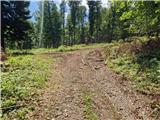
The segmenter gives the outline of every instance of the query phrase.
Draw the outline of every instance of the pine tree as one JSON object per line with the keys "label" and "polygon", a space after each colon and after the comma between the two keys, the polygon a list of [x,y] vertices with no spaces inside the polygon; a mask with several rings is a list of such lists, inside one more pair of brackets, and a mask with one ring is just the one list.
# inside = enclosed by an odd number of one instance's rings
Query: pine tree
{"label": "pine tree", "polygon": [[13,19],[14,21],[13,17],[13,13],[10,2],[8,1],[0,1],[1,5],[1,48],[2,52],[4,52],[6,47],[6,43],[5,45],[6,40],[8,40],[11,33],[11,29],[13,29],[9,26],[11,26]]}
{"label": "pine tree", "polygon": [[70,10],[71,16],[71,21],[73,29],[73,44],[77,43],[76,42],[76,29],[78,18],[78,10],[80,3],[80,1],[69,1]]}
{"label": "pine tree", "polygon": [[84,6],[80,6],[79,9],[79,20],[80,28],[81,30],[79,34],[80,34],[80,41],[81,43],[85,43],[85,21],[87,16],[86,13],[86,7]]}
{"label": "pine tree", "polygon": [[31,29],[30,23],[27,21],[32,17],[28,14],[30,14],[30,12],[28,8],[29,6],[29,1],[1,1],[2,9],[1,20],[2,18],[2,40],[1,45],[4,50],[5,48],[5,40],[7,43],[6,45],[12,48],[16,46],[16,43],[18,48],[24,48],[24,43],[26,40],[26,38],[28,35],[27,31]]}
{"label": "pine tree", "polygon": [[62,40],[61,44],[63,45],[65,40],[65,20],[66,6],[66,2],[67,1],[63,0],[60,5],[60,9],[62,22]]}
{"label": "pine tree", "polygon": [[90,37],[91,41],[92,43],[94,38],[93,37],[95,26],[95,19],[96,5],[96,1],[88,1],[89,11],[89,31],[90,35],[91,39]]}

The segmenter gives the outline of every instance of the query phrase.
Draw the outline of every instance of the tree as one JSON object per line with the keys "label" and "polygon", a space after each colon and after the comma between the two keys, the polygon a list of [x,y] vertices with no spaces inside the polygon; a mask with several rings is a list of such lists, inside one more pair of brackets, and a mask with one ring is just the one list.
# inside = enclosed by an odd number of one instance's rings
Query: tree
{"label": "tree", "polygon": [[81,1],[69,1],[70,10],[71,16],[71,21],[73,29],[73,44],[77,43],[76,42],[76,27],[78,19],[78,10],[80,2]]}
{"label": "tree", "polygon": [[158,1],[143,1],[141,2],[137,2],[136,5],[138,6],[139,12],[136,13],[142,13],[139,15],[143,15],[140,17],[144,16],[143,22],[145,26],[144,25],[144,29],[145,33],[149,35],[149,33],[156,33],[157,38],[159,33],[160,28],[159,27],[160,23],[159,19],[160,21],[160,8],[159,10],[160,6],[160,2]]}
{"label": "tree", "polygon": [[[52,2],[48,1],[44,1],[44,16],[42,16],[44,21],[43,22],[43,44],[45,48],[49,48],[54,46],[56,44],[55,42],[54,33],[55,35],[54,30],[55,29],[53,25],[54,24],[53,21],[53,16],[52,12],[56,9],[53,8],[57,6]],[[42,18],[41,19],[42,21]]]}
{"label": "tree", "polygon": [[95,20],[95,16],[96,6],[95,8],[96,2],[94,1],[88,1],[89,11],[89,29],[90,35],[92,38],[94,31]]}
{"label": "tree", "polygon": [[84,6],[80,6],[79,9],[79,16],[78,14],[79,18],[79,22],[81,31],[80,34],[80,41],[81,43],[85,43],[85,37],[84,39],[85,35],[85,21],[87,16],[86,13],[86,7]]}
{"label": "tree", "polygon": [[62,46],[64,44],[65,36],[65,20],[66,6],[66,2],[67,1],[63,0],[60,5],[60,9],[62,21],[62,44],[61,42]]}
{"label": "tree", "polygon": [[25,47],[24,44],[23,44],[28,36],[28,30],[32,29],[31,28],[30,24],[27,20],[31,18],[30,14],[29,7],[30,2],[28,1],[11,1],[11,5],[13,8],[15,14],[14,15],[13,28],[13,32],[12,36],[13,40],[15,40],[17,43],[19,48],[21,48],[21,49]]}
{"label": "tree", "polygon": [[54,38],[55,46],[53,42],[53,44],[54,46],[52,47],[57,47],[62,44],[61,39],[61,35],[63,34],[62,31],[61,27],[62,25],[61,19],[61,15],[56,6],[54,8],[53,6],[52,13],[53,19],[54,33]]}
{"label": "tree", "polygon": [[7,37],[8,39],[11,33],[9,29],[9,28],[12,29],[10,27],[12,23],[13,19],[13,13],[10,2],[8,1],[0,1],[1,3],[1,12],[2,10],[1,15],[1,48],[2,52],[5,51],[5,46],[6,48],[5,43],[5,42],[7,39]]}
{"label": "tree", "polygon": [[70,13],[67,17],[67,24],[68,34],[67,45],[73,45],[72,40],[72,33],[73,35],[72,27],[73,29],[71,19]]}
{"label": "tree", "polygon": [[130,24],[130,19],[132,11],[132,7],[130,3],[127,1],[118,1],[117,3],[116,1],[116,6],[117,6],[116,10],[117,20],[117,26],[120,28],[117,28],[121,31],[119,33],[120,38],[124,39],[128,37],[129,37],[129,29],[131,22]]}
{"label": "tree", "polygon": [[29,5],[29,1],[1,1],[2,9],[1,20],[2,18],[2,35],[1,46],[4,51],[5,49],[5,41],[7,41],[7,46],[10,46],[11,48],[17,44],[17,47],[22,48],[24,48],[24,44],[23,44],[28,36],[28,30],[32,29],[31,28],[30,24],[27,20],[31,18],[29,8],[28,10]]}
{"label": "tree", "polygon": [[101,23],[101,16],[102,18],[101,13],[102,9],[101,6],[101,2],[100,1],[96,1],[95,5],[96,9],[96,13],[95,14],[96,18],[95,16],[96,21],[95,19],[96,23],[96,39],[99,43],[100,42],[99,39],[99,35],[100,37],[99,33],[100,35]]}
{"label": "tree", "polygon": [[[60,43],[61,39],[61,23],[60,14],[57,7],[55,3],[51,1],[43,1],[45,2],[40,2],[39,7],[39,11],[38,9],[36,16],[35,14],[36,20],[36,25],[37,23],[36,28],[37,26],[36,31],[37,32],[43,34],[41,35],[40,34],[37,36],[40,36],[43,38],[39,39],[40,47],[50,48],[53,47],[58,47]],[[44,24],[41,24],[41,26],[38,24],[42,23]],[[44,3],[44,7],[43,9],[43,5]]]}

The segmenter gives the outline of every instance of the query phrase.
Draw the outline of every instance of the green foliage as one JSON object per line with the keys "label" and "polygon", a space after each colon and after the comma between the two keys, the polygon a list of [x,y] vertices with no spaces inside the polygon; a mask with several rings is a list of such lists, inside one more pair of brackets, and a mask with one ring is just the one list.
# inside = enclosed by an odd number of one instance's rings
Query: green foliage
{"label": "green foliage", "polygon": [[63,45],[62,45],[58,47],[58,51],[62,52],[66,51],[66,47]]}
{"label": "green foliage", "polygon": [[130,1],[132,0],[125,1],[109,0],[107,8],[102,6],[100,0],[87,1],[88,9],[88,16],[87,14],[86,7],[82,5],[82,1],[71,1],[67,2],[63,0],[58,8],[57,5],[54,1],[43,1],[39,2],[39,6],[38,10],[34,13],[35,22],[29,21],[27,20],[31,18],[29,15],[29,1],[2,1],[2,43],[1,41],[2,48],[8,47],[12,49],[16,49],[18,48],[25,49],[29,49],[33,47],[38,48],[57,48],[61,45],[71,45],[89,43],[111,42],[113,40],[120,39],[127,40],[131,36],[140,36],[147,35],[148,37],[152,36],[159,37],[160,29],[159,30],[160,9],[160,1]]}
{"label": "green foliage", "polygon": [[2,1],[2,20],[2,48],[5,49],[6,45],[8,48],[8,46],[13,49],[14,48],[21,48],[21,49],[25,47],[26,49],[25,42],[27,42],[28,44],[32,42],[30,41],[32,40],[28,39],[28,31],[31,30],[31,26],[29,22],[28,21],[29,18],[31,18],[29,14],[30,14],[29,7],[29,1]]}
{"label": "green foliage", "polygon": [[49,48],[47,49],[43,48],[35,49],[30,50],[31,53],[37,54],[48,53],[52,53],[57,51],[62,52],[72,51],[81,49],[92,48],[103,47],[106,45],[103,43],[99,44],[92,44],[88,45],[82,44],[77,45],[69,46],[62,45],[57,48]]}
{"label": "green foliage", "polygon": [[93,110],[93,106],[92,103],[93,105],[91,97],[92,99],[92,96],[88,93],[84,95],[83,100],[85,106],[84,111],[85,115],[88,120],[98,120],[98,118],[96,114],[95,114]]}
{"label": "green foliage", "polygon": [[[61,22],[62,24],[60,13],[56,5],[53,1],[43,1],[39,2],[39,7],[37,11],[37,14],[35,15],[36,19],[35,28],[36,26],[35,32],[37,35],[36,37],[37,41],[35,45],[37,47],[50,48],[54,47],[58,47],[61,43]],[[42,8],[43,4],[44,6],[44,8]],[[44,12],[43,10],[44,9]]]}
{"label": "green foliage", "polygon": [[102,16],[104,20],[103,19],[102,26],[103,26],[102,33],[106,35],[106,38],[111,40],[114,39],[121,39],[125,40],[127,38],[131,36],[140,35],[145,35],[145,34],[149,36],[153,35],[158,37],[159,31],[159,25],[158,20],[160,16],[156,13],[158,12],[160,7],[160,3],[157,1],[121,1],[111,0],[113,1],[109,1],[109,7],[102,11]]}
{"label": "green foliage", "polygon": [[[109,51],[110,53],[107,57],[106,63],[107,65],[118,73],[122,74],[127,77],[131,79],[136,81],[137,85],[137,89],[144,92],[144,93],[153,94],[158,94],[158,93],[160,90],[159,86],[160,84],[160,62],[159,55],[160,57],[159,50],[152,52],[152,54],[145,55],[144,53],[132,54],[134,53],[117,53],[117,50],[122,43],[118,43],[120,44],[113,44],[108,46],[110,47],[105,47],[105,49],[110,49],[113,51]],[[105,50],[107,51],[109,50]]]}
{"label": "green foliage", "polygon": [[[91,42],[99,42],[100,33],[101,25],[101,19],[102,21],[101,16],[102,18],[101,13],[102,9],[101,2],[99,1],[88,1],[89,13],[89,18],[88,16],[89,22],[89,33],[92,40]],[[96,36],[96,40],[94,39]]]}
{"label": "green foliage", "polygon": [[[78,16],[77,18],[78,13],[78,9],[77,8],[79,7],[80,1],[70,1],[69,3],[71,14],[71,21],[73,28],[73,30],[75,30],[76,24],[77,24]],[[72,31],[74,32],[76,31],[74,31]],[[75,37],[75,36],[74,35],[74,37]]]}
{"label": "green foliage", "polygon": [[134,11],[130,11],[128,12],[124,12],[120,18],[121,21],[126,19],[130,19],[133,13],[132,12]]}
{"label": "green foliage", "polygon": [[90,48],[103,47],[106,45],[102,43],[103,44],[93,44],[87,45],[83,44],[70,46],[66,46],[62,45],[63,46],[57,47],[59,48],[54,50],[57,51],[64,52],[77,50],[82,49]]}
{"label": "green foliage", "polygon": [[2,103],[3,117],[7,119],[9,116],[9,119],[17,118],[19,119],[23,119],[29,108],[28,104],[31,104],[27,101],[33,99],[37,93],[36,94],[36,89],[41,88],[44,84],[47,79],[47,78],[50,73],[51,64],[52,62],[50,58],[46,61],[47,60],[43,59],[43,56],[37,55],[38,56],[28,55],[22,55],[20,56],[10,57],[8,61],[6,61],[6,64],[10,65],[9,66],[8,70],[4,72],[0,73],[2,74],[2,80],[1,84],[2,88],[1,89]]}
{"label": "green foliage", "polygon": [[62,27],[61,25],[62,29],[62,38],[61,43],[63,46],[65,39],[65,14],[67,11],[67,10],[66,6],[67,8],[66,3],[67,5],[66,1],[63,0],[60,5],[60,11],[61,15]]}
{"label": "green foliage", "polygon": [[85,6],[81,6],[79,7],[78,16],[78,20],[80,28],[81,28],[80,33],[80,43],[84,44],[85,42],[85,19],[87,18],[86,11],[86,7]]}
{"label": "green foliage", "polygon": [[[154,57],[156,57],[156,56],[152,57],[154,56],[150,57],[152,56],[146,56],[142,54],[139,54],[137,58],[135,58],[137,63],[141,65],[140,66],[139,70],[143,71],[142,70],[146,72],[146,78],[150,80],[151,81],[156,84],[160,84],[160,80],[159,78],[160,74],[159,69],[160,71],[160,60]],[[158,54],[157,57],[159,57],[160,54]]]}

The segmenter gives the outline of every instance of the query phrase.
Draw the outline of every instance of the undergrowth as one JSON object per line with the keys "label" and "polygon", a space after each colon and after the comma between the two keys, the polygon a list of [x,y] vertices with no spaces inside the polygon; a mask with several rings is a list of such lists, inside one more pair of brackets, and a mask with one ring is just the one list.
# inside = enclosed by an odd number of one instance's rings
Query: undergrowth
{"label": "undergrowth", "polygon": [[99,44],[94,43],[96,44],[90,44],[88,45],[84,44],[74,45],[70,46],[62,45],[57,48],[41,48],[29,50],[29,52],[33,53],[34,54],[48,53],[59,52],[66,52],[78,50],[83,49],[94,48],[98,47],[102,47],[106,44],[103,43]]}
{"label": "undergrowth", "polygon": [[94,43],[96,44],[88,44],[90,45],[82,44],[70,46],[67,46],[63,45],[59,46],[57,50],[56,51],[62,52],[73,51],[77,50],[91,48],[102,47],[106,44],[103,43],[99,44]]}
{"label": "undergrowth", "polygon": [[2,79],[1,81],[1,85],[2,111],[2,118],[3,120],[12,119],[20,120],[25,119],[25,115],[30,111],[33,110],[33,109],[31,101],[34,101],[38,95],[37,90],[42,87],[49,76],[51,68],[52,61],[51,58],[45,59],[44,60],[44,56],[40,55],[32,55],[24,54],[26,55],[10,56],[8,59],[5,63],[3,63],[1,75]]}
{"label": "undergrowth", "polygon": [[87,93],[86,93],[83,98],[83,101],[85,106],[84,110],[85,116],[88,120],[98,120],[98,118],[93,109],[94,109],[93,106],[92,99],[90,98],[92,98],[91,94]]}
{"label": "undergrowth", "polygon": [[[111,68],[118,73],[122,74],[127,77],[131,79],[136,81],[136,88],[137,90],[146,94],[159,94],[160,92],[160,51],[159,47],[157,47],[152,43],[151,45],[148,41],[142,42],[137,43],[139,44],[132,43],[127,43],[127,47],[126,45],[123,46],[124,43],[112,43],[112,44],[105,47],[106,56],[107,56],[106,64]],[[151,42],[157,42],[156,40],[152,40]],[[135,48],[138,47],[139,45],[139,48]],[[131,45],[132,44],[132,46],[128,46]],[[120,50],[123,49],[123,51]]]}

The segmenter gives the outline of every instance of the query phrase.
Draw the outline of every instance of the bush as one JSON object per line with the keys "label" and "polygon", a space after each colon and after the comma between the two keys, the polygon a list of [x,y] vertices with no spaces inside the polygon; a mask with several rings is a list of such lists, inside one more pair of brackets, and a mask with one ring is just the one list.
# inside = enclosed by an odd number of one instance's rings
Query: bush
{"label": "bush", "polygon": [[[158,87],[160,84],[160,49],[156,48],[157,49],[150,52],[147,55],[145,51],[143,53],[140,49],[141,52],[137,53],[126,53],[122,51],[123,52],[118,52],[116,51],[120,49],[118,48],[122,46],[121,44],[113,44],[109,47],[105,47],[105,49],[110,49],[108,50],[104,50],[111,53],[107,53],[107,57],[106,64],[111,68],[117,72],[123,74],[127,77],[132,78],[130,79],[136,80],[137,86],[137,88],[141,88],[139,90],[141,89],[141,91],[146,92],[152,94],[160,92],[160,87]],[[144,46],[143,44],[147,44],[145,43],[142,44],[142,46]],[[130,49],[129,47],[126,49]]]}
{"label": "bush", "polygon": [[58,51],[62,52],[66,51],[66,46],[62,45],[58,47]]}

